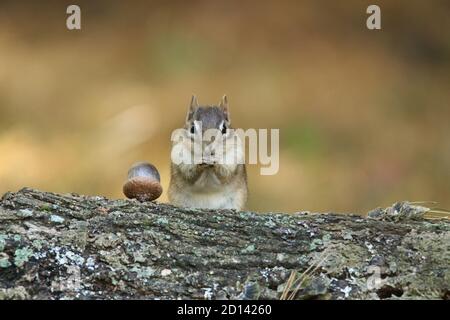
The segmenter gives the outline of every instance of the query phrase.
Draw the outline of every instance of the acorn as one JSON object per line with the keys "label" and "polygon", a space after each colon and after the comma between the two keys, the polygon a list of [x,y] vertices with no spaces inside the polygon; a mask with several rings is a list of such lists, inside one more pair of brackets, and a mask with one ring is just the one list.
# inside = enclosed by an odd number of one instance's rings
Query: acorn
{"label": "acorn", "polygon": [[138,162],[131,167],[128,172],[128,178],[123,187],[123,192],[126,197],[130,199],[136,199],[140,201],[152,201],[157,199],[162,193],[162,187],[160,183],[160,176],[158,171],[155,166],[149,163],[143,162]]}

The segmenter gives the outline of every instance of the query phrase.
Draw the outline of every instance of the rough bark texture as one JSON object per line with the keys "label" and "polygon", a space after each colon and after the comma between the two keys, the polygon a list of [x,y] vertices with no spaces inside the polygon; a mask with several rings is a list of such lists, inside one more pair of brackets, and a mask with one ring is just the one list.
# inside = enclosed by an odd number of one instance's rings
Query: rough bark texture
{"label": "rough bark texture", "polygon": [[290,275],[299,277],[306,269],[321,259],[322,263],[301,285],[295,296],[297,299],[316,298],[320,299],[449,298],[450,224],[447,220],[427,220],[422,217],[423,210],[407,203],[399,203],[390,208],[373,210],[370,218],[352,215],[298,213],[294,214],[239,212],[229,210],[209,211],[176,208],[170,205],[67,194],[63,195],[24,189],[16,193],[5,193],[0,203],[0,299],[175,299],[180,298],[207,299],[244,298],[277,299],[281,296]]}

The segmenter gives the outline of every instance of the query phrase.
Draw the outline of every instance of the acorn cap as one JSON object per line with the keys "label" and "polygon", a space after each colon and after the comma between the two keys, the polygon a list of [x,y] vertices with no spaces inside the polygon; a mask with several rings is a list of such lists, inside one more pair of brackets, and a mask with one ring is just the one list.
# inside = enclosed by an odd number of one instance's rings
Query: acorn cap
{"label": "acorn cap", "polygon": [[160,182],[160,176],[158,171],[155,166],[149,163],[144,162],[140,162],[135,164],[129,169],[128,174],[128,178],[123,187],[123,192],[127,198],[136,199],[140,201],[152,201],[156,199],[160,196],[162,192],[162,188]]}
{"label": "acorn cap", "polygon": [[127,180],[123,187],[123,192],[127,198],[134,199],[141,201],[152,201],[158,198],[162,193],[162,188],[159,181],[155,180],[150,177],[142,176],[138,176]]}

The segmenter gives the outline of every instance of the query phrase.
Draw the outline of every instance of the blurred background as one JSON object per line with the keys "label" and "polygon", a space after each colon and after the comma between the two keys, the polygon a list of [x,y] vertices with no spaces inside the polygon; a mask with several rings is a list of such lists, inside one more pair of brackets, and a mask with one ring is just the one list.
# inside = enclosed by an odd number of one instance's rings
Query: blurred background
{"label": "blurred background", "polygon": [[[400,200],[437,200],[441,207],[450,208],[450,1],[444,1],[252,1],[2,1],[0,5],[0,193],[17,190],[25,186],[56,192],[66,192],[122,198],[122,187],[129,165],[140,160],[152,162],[160,171],[165,191],[169,184],[170,136],[172,130],[182,126],[191,94],[198,94],[200,104],[216,104],[224,93],[228,95],[234,128],[280,128],[280,170],[276,176],[260,176],[258,164],[249,167],[250,209],[261,211],[317,211],[362,212]],[[366,7],[374,2],[382,8],[382,31],[371,31],[366,28]],[[66,30],[66,8],[70,3],[81,6],[82,31]],[[160,201],[168,201],[165,192]]]}

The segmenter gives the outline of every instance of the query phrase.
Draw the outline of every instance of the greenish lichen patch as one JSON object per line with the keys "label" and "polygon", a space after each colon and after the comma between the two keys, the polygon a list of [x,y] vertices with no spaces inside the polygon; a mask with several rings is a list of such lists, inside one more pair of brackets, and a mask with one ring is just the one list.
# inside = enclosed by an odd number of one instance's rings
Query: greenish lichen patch
{"label": "greenish lichen patch", "polygon": [[40,209],[40,211],[48,212],[52,211],[52,205],[50,204],[42,204],[39,209]]}
{"label": "greenish lichen patch", "polygon": [[0,252],[1,252],[5,249],[7,236],[3,234],[0,234]]}
{"label": "greenish lichen patch", "polygon": [[169,224],[169,220],[165,217],[161,217],[157,219],[156,218],[156,223],[160,225],[167,225]]}
{"label": "greenish lichen patch", "polygon": [[309,250],[312,251],[314,251],[319,247],[323,246],[323,242],[322,239],[318,238],[316,238],[312,240],[309,246]]}
{"label": "greenish lichen patch", "polygon": [[270,228],[274,228],[276,225],[276,223],[272,220],[274,219],[268,218],[264,223],[264,225]]}
{"label": "greenish lichen patch", "polygon": [[28,262],[30,257],[32,257],[33,253],[33,249],[32,251],[29,247],[25,247],[15,250],[14,257],[14,263],[17,267],[21,267],[27,262]]}
{"label": "greenish lichen patch", "polygon": [[0,253],[0,268],[7,268],[11,266],[11,264],[9,260],[9,255],[5,253]]}
{"label": "greenish lichen patch", "polygon": [[40,239],[35,239],[37,240],[33,240],[32,243],[33,248],[38,249],[36,250],[41,250],[43,247],[47,242],[47,241]]}
{"label": "greenish lichen patch", "polygon": [[253,244],[251,244],[249,245],[243,249],[242,248],[241,253],[246,254],[247,254],[251,253],[255,251],[255,245]]}
{"label": "greenish lichen patch", "polygon": [[345,240],[353,240],[353,237],[352,232],[342,232],[342,238]]}

